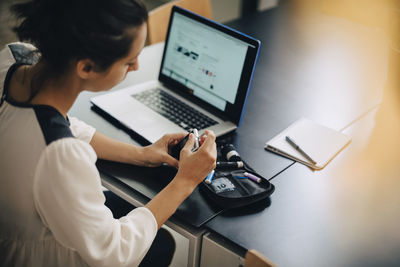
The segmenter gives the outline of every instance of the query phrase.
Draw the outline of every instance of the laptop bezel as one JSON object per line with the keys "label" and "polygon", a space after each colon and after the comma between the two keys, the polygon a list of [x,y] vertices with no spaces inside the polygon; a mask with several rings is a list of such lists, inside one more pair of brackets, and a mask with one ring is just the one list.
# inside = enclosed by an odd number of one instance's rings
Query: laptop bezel
{"label": "laptop bezel", "polygon": [[[231,28],[208,19],[183,8],[175,6],[172,9],[169,23],[167,33],[158,79],[166,87],[172,91],[186,98],[213,114],[214,114],[222,119],[231,121],[239,127],[244,111],[246,102],[250,89],[256,66],[261,43],[260,41]],[[239,82],[238,90],[234,104],[228,103],[224,111],[220,110],[203,100],[190,93],[191,90],[177,81],[163,74],[162,71],[166,52],[169,39],[172,22],[175,13],[179,13],[192,19],[231,36],[248,44],[249,46],[242,71],[241,78]]]}

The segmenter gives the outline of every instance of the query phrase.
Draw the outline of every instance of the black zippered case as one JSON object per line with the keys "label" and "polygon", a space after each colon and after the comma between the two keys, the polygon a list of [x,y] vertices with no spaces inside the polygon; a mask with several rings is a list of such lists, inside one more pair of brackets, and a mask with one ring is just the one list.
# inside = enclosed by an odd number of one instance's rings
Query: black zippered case
{"label": "black zippered case", "polygon": [[[232,170],[215,169],[215,173],[211,183],[207,184],[204,180],[200,185],[200,189],[203,194],[219,206],[225,208],[238,208],[247,206],[260,201],[267,200],[276,187],[265,178],[260,175],[245,162],[243,162],[243,167]],[[260,183],[257,182],[244,176],[245,172],[260,178]],[[220,156],[217,157],[222,160]]]}

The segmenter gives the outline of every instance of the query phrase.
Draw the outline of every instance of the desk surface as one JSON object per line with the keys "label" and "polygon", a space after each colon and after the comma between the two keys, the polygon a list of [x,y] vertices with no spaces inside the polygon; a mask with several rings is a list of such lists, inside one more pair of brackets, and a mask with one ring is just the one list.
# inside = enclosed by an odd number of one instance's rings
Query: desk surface
{"label": "desk surface", "polygon": [[[391,164],[391,168],[377,166],[362,160],[363,152],[370,141],[370,137],[376,129],[375,110],[344,131],[353,137],[352,143],[322,171],[314,172],[297,162],[273,180],[276,188],[267,207],[255,206],[246,211],[230,211],[222,214],[206,224],[207,228],[246,249],[257,249],[279,266],[397,266],[400,261],[400,235],[398,229],[398,223],[400,216],[400,197],[398,193],[400,168],[397,163]],[[398,151],[395,158],[400,158]]]}
{"label": "desk surface", "polygon": [[[349,134],[353,139],[352,143],[322,171],[314,172],[301,164],[295,163],[272,180],[276,189],[269,202],[246,210],[225,212],[206,224],[209,229],[247,249],[257,249],[280,266],[392,266],[400,263],[400,237],[396,224],[400,217],[400,198],[393,188],[398,186],[397,178],[400,168],[393,162],[383,169],[374,160],[364,161],[360,159],[371,142],[371,138],[380,127],[392,132],[399,120],[399,116],[392,120],[392,130],[388,124],[384,127],[376,122],[375,112],[382,108],[375,105],[380,102],[385,79],[387,55],[379,34],[363,26],[338,18],[327,16],[314,10],[306,12],[307,16],[293,16],[290,9],[280,8],[254,16],[249,20],[236,22],[239,28],[257,36],[263,41],[263,49],[253,86],[256,92],[250,96],[250,101],[260,97],[266,106],[274,106],[272,110],[267,107],[260,108],[264,111],[258,113],[260,106],[250,107],[247,114],[257,114],[255,120],[265,123],[264,134],[267,138],[274,135],[300,115]],[[260,133],[254,133],[254,138],[245,138],[249,133],[238,130],[239,138],[246,139],[250,147],[255,147],[253,141],[262,142]],[[400,114],[397,108],[388,114]],[[400,158],[397,152],[391,159]],[[394,135],[386,140],[395,141]],[[392,147],[399,147],[396,140]]]}
{"label": "desk surface", "polygon": [[[376,36],[376,32],[357,24],[321,14],[316,11],[309,11],[306,15],[294,17],[290,8],[281,7],[256,14],[248,18],[236,21],[228,25],[262,40],[261,51],[242,124],[233,138],[233,142],[244,159],[250,162],[255,169],[270,178],[277,172],[293,162],[262,150],[264,143],[302,116],[340,131],[380,102],[382,85],[385,79],[386,53],[385,47]],[[382,71],[377,72],[378,65]]]}

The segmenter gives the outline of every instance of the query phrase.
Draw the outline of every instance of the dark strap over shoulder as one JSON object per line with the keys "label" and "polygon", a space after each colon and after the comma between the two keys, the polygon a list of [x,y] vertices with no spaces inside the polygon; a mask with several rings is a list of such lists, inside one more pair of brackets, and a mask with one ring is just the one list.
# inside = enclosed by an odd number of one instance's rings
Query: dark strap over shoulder
{"label": "dark strap over shoulder", "polygon": [[11,80],[11,78],[13,74],[20,66],[25,65],[24,63],[20,62],[16,62],[8,69],[5,80],[4,79],[3,92],[0,101],[0,106],[2,105],[5,100],[6,100],[9,88],[9,84]]}
{"label": "dark strap over shoulder", "polygon": [[9,89],[9,85],[11,78],[13,74],[20,66],[25,65],[32,65],[36,64],[39,60],[38,52],[34,49],[30,49],[26,44],[20,43],[13,43],[7,45],[11,52],[16,62],[8,69],[4,82],[3,91],[0,101],[0,107],[6,99]]}

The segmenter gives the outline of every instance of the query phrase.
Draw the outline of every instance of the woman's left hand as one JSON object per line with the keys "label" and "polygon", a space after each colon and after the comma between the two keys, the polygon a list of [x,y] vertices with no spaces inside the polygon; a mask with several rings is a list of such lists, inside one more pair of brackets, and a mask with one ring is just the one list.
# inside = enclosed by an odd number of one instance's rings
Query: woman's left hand
{"label": "woman's left hand", "polygon": [[179,161],[170,155],[171,148],[175,145],[187,135],[187,133],[177,133],[173,134],[167,134],[151,145],[142,148],[142,156],[140,160],[143,165],[147,167],[154,167],[159,166],[163,163],[166,163],[171,166],[178,167]]}

